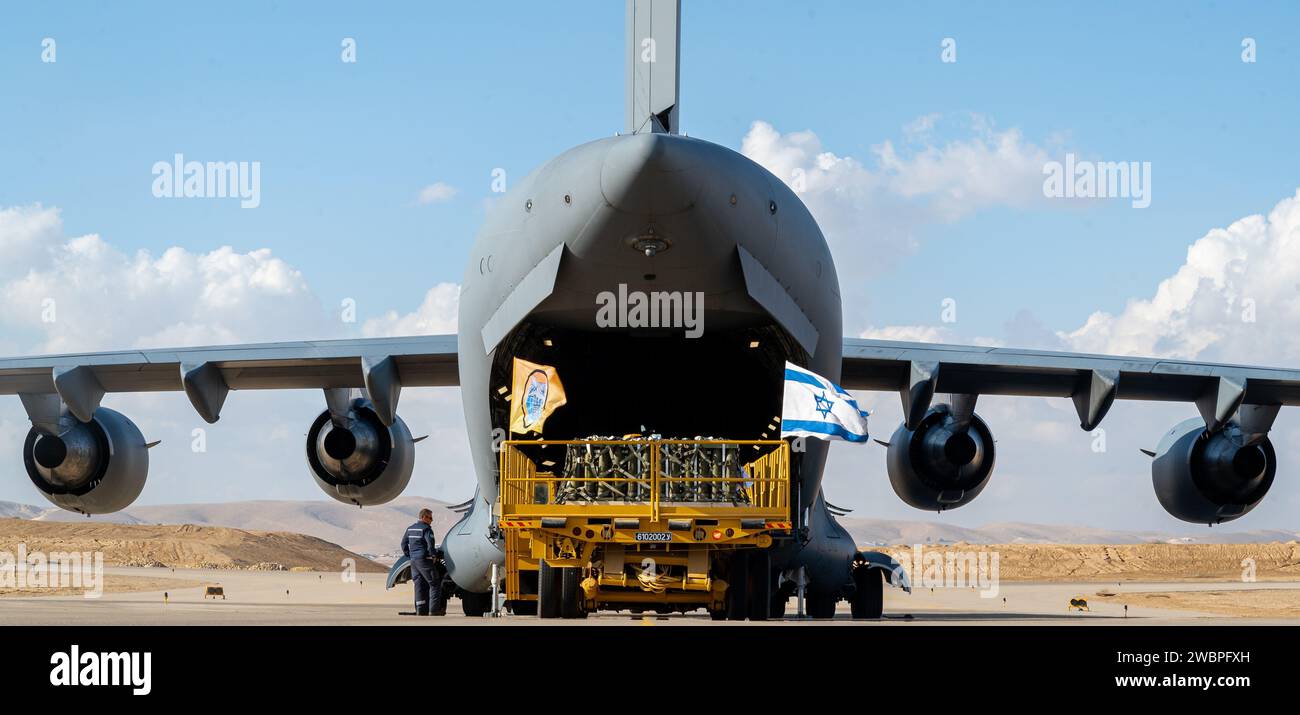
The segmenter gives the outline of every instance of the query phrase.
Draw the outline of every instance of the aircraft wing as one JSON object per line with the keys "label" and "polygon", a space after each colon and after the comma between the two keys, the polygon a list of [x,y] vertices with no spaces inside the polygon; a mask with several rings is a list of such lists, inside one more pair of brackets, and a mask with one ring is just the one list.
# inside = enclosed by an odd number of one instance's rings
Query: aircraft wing
{"label": "aircraft wing", "polygon": [[901,392],[908,428],[914,428],[925,414],[935,392],[968,395],[990,394],[1073,398],[1083,428],[1090,431],[1098,425],[1115,399],[1195,402],[1209,429],[1216,430],[1234,415],[1242,404],[1251,408],[1242,412],[1242,419],[1264,420],[1261,431],[1266,432],[1281,405],[1300,405],[1300,370],[1295,370],[1210,363],[1001,348],[903,342],[844,338],[841,385],[847,389]]}
{"label": "aircraft wing", "polygon": [[6,358],[0,358],[0,394],[20,394],[34,422],[41,421],[42,414],[53,410],[56,422],[60,399],[82,422],[88,421],[106,392],[185,391],[203,419],[214,423],[229,390],[367,387],[382,419],[389,425],[401,386],[456,386],[458,382],[457,339],[454,335],[431,336],[291,342]]}

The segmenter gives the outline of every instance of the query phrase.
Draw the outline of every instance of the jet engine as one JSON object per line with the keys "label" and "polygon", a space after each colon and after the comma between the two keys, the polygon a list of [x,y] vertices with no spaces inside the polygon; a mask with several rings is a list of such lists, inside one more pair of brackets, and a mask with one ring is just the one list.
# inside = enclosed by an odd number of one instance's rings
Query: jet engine
{"label": "jet engine", "polygon": [[986,485],[994,466],[995,449],[992,434],[985,422],[972,412],[963,418],[948,404],[939,404],[930,409],[914,430],[909,430],[905,424],[901,425],[892,437],[888,446],[887,466],[891,485],[896,493],[904,502],[918,509],[937,511],[954,508],[972,501]]}
{"label": "jet engine", "polygon": [[1263,499],[1273,482],[1276,471],[1276,457],[1274,449],[1267,437],[1257,434],[1253,442],[1235,421],[1227,423],[1223,429],[1213,432],[1208,431],[1203,420],[1195,418],[1180,423],[1167,433],[1159,443],[1152,466],[1152,479],[1158,500],[1168,513],[1181,520],[1194,523],[1215,524],[1235,519],[1250,511]]}
{"label": "jet engine", "polygon": [[414,465],[414,441],[408,428],[400,418],[395,417],[391,426],[383,425],[368,399],[357,398],[350,401],[345,412],[325,410],[313,423],[307,435],[306,448],[308,462],[314,478],[325,493],[339,501],[361,506],[383,504],[397,497],[408,484]]}
{"label": "jet engine", "polygon": [[66,411],[59,421],[59,435],[47,434],[33,427],[28,433],[23,450],[25,467],[32,482],[50,502],[61,508],[89,515],[116,512],[129,506],[140,494],[145,484],[148,470],[148,447],[139,428],[122,414],[104,407],[98,407],[89,423],[82,423]]}

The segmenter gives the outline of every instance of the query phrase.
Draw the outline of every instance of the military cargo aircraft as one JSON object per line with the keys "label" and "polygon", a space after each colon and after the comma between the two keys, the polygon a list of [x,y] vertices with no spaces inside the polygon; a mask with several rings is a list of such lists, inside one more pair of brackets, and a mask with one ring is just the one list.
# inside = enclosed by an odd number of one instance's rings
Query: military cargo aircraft
{"label": "military cargo aircraft", "polygon": [[[679,0],[628,0],[626,118],[622,133],[570,148],[515,184],[492,209],[473,244],[460,295],[458,334],[140,350],[0,359],[0,394],[18,394],[33,424],[21,454],[31,481],[54,505],[84,514],[99,514],[127,508],[145,487],[150,444],[127,416],[100,405],[107,392],[183,391],[202,419],[215,424],[231,390],[322,389],[325,407],[309,429],[304,452],[313,478],[330,497],[358,505],[381,504],[401,494],[413,471],[416,440],[397,412],[404,388],[459,387],[478,488],[442,545],[449,574],[471,610],[484,610],[494,565],[504,564],[504,547],[492,509],[498,498],[499,441],[510,420],[506,388],[516,356],[556,368],[570,403],[545,425],[548,440],[652,432],[667,436],[719,435],[734,440],[769,436],[781,408],[783,366],[789,360],[851,390],[897,392],[906,418],[888,440],[887,475],[901,499],[919,509],[946,510],[971,502],[987,484],[996,463],[993,431],[975,412],[978,395],[1046,396],[1072,400],[1084,431],[1098,427],[1115,399],[1178,401],[1194,404],[1199,415],[1170,429],[1151,456],[1155,493],[1167,512],[1184,521],[1214,524],[1238,518],[1262,501],[1278,469],[1268,433],[1281,406],[1300,403],[1300,371],[1170,360],[844,338],[836,264],[816,220],[785,181],[732,149],[679,133]],[[736,589],[734,599],[779,597],[799,573],[813,616],[832,614],[837,600],[879,592],[883,578],[860,575],[890,565],[865,557],[837,521],[820,488],[828,444],[810,439],[791,459],[793,537],[773,549],[758,578],[776,591]],[[696,327],[600,323],[601,295],[619,291],[702,297]]]}

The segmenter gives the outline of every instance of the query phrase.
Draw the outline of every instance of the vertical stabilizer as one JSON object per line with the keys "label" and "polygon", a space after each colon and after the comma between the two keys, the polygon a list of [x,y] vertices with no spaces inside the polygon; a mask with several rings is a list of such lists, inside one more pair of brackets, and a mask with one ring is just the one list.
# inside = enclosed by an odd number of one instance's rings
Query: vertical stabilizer
{"label": "vertical stabilizer", "polygon": [[627,87],[625,132],[630,133],[679,133],[679,82],[680,0],[627,0]]}

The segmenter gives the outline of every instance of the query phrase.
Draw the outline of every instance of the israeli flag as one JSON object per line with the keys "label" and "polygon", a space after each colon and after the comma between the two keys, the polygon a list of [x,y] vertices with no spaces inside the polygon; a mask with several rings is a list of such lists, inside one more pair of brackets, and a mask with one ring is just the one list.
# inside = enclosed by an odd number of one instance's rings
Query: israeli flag
{"label": "israeli flag", "polygon": [[868,441],[868,412],[860,408],[853,397],[841,387],[821,376],[787,361],[785,365],[781,437],[813,437],[826,440],[837,439],[860,443]]}

